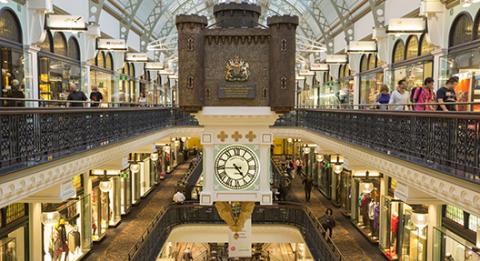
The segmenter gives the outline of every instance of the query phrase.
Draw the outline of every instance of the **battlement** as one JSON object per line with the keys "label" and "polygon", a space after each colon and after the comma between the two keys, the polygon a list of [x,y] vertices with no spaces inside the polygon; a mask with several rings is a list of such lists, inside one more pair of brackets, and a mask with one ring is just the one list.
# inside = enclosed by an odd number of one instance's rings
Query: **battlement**
{"label": "battlement", "polygon": [[224,28],[229,28],[256,27],[258,24],[259,18],[261,14],[261,7],[257,5],[245,3],[223,3],[214,6],[214,13],[216,21],[216,26]]}
{"label": "battlement", "polygon": [[284,16],[272,16],[267,18],[267,24],[269,27],[273,25],[280,24],[291,24],[296,26],[299,24],[299,20],[298,16],[282,15]]}
{"label": "battlement", "polygon": [[200,24],[204,26],[206,26],[208,25],[208,21],[207,17],[203,16],[195,15],[177,15],[176,18],[176,25],[183,24],[191,23],[196,24]]}

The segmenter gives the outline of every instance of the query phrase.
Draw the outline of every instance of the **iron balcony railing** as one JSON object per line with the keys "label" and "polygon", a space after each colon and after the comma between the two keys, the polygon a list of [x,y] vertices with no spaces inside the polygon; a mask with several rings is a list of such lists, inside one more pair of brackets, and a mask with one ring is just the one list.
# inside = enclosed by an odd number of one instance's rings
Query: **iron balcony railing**
{"label": "iron balcony railing", "polygon": [[[290,203],[282,203],[269,206],[256,206],[252,218],[253,224],[273,224],[292,225],[298,228],[308,246],[311,253],[315,260],[326,261],[337,261],[344,260],[344,258],[330,238],[325,236],[325,231],[313,214],[306,208],[300,204]],[[155,260],[173,228],[176,226],[184,224],[224,224],[214,207],[210,206],[201,206],[197,204],[184,204],[180,205],[172,205],[163,210],[147,228],[139,242],[133,246],[128,255],[128,260],[143,261]]]}
{"label": "iron balcony railing", "polygon": [[274,126],[289,126],[306,128],[337,139],[366,147],[417,164],[475,183],[480,184],[480,114],[469,112],[419,112],[364,110],[337,110],[296,109],[297,110],[278,119]]}
{"label": "iron balcony railing", "polygon": [[85,151],[160,129],[175,126],[186,126],[199,124],[191,116],[177,109],[156,107],[128,108],[78,108],[0,108],[0,174],[4,174],[24,168],[33,166],[79,152]]}

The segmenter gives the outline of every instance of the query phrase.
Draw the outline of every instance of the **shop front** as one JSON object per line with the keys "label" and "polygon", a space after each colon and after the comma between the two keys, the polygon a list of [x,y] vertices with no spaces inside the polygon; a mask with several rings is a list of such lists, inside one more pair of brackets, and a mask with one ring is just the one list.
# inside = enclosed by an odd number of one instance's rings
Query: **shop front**
{"label": "shop front", "polygon": [[451,205],[444,205],[442,209],[442,226],[434,229],[434,260],[441,260],[480,261],[480,251],[476,243],[479,243],[478,234],[480,230],[480,217],[471,214]]}
{"label": "shop front", "polygon": [[342,214],[346,216],[350,216],[351,212],[352,202],[351,198],[352,196],[351,191],[352,193],[352,171],[347,169],[343,169],[340,174],[337,174],[336,177],[339,180],[336,182],[337,186],[335,186],[336,194],[336,200],[332,203],[341,209]]}
{"label": "shop front", "polygon": [[109,193],[102,191],[104,189],[101,178],[97,176],[91,176],[90,180],[92,188],[91,193],[91,216],[92,214],[91,223],[91,230],[92,240],[95,242],[101,241],[105,237],[110,221],[110,204]]}
{"label": "shop front", "polygon": [[420,87],[424,85],[424,80],[429,77],[433,77],[433,57],[431,54],[433,48],[427,40],[427,35],[423,34],[419,39],[416,35],[412,35],[407,38],[405,43],[401,38],[397,40],[394,46],[392,57],[393,71],[392,76],[391,89],[398,84],[396,83],[403,79],[407,81],[407,90],[409,91],[415,87]]}
{"label": "shop front", "polygon": [[119,85],[118,96],[119,102],[130,103],[136,103],[138,100],[136,93],[135,86],[135,73],[134,64],[132,63],[124,63],[124,65],[122,69],[121,68],[121,73],[119,77]]}
{"label": "shop front", "polygon": [[76,84],[79,90],[86,92],[80,84],[81,75],[80,58],[80,51],[77,39],[72,35],[67,42],[66,35],[61,32],[56,32],[52,35],[50,31],[48,31],[44,42],[40,46],[41,50],[38,55],[39,71],[39,82],[38,86],[39,90],[39,98],[43,100],[66,100],[70,91],[68,86],[72,83]]}
{"label": "shop front", "polygon": [[[14,80],[18,81],[20,88],[23,92],[25,87],[24,74],[24,63],[23,65],[24,56],[22,48],[22,32],[20,23],[14,12],[8,8],[4,8],[0,10],[0,60],[1,64],[0,97],[7,97],[7,93],[12,87],[12,82],[15,83]],[[0,107],[11,105],[7,102],[0,102]]]}
{"label": "shop front", "polygon": [[340,103],[339,97],[338,96],[340,92],[341,88],[339,83],[333,79],[334,78],[329,75],[329,71],[324,73],[323,85],[319,87],[318,96],[318,103],[320,107],[338,106]]}
{"label": "shop front", "polygon": [[380,228],[379,224],[381,183],[383,178],[381,174],[377,172],[361,171],[354,171],[353,176],[351,194],[352,192],[351,205],[351,220],[361,233],[372,243],[378,243]]}
{"label": "shop front", "polygon": [[[360,99],[359,103],[364,104],[373,105],[377,103],[377,98],[381,88],[384,82],[384,71],[381,62],[375,54],[364,54],[361,59],[360,76],[360,90],[359,95]],[[367,107],[368,108],[374,108],[372,107]]]}
{"label": "shop front", "polygon": [[317,170],[317,186],[319,190],[327,199],[331,199],[331,192],[332,188],[331,186],[332,182],[333,170],[331,165],[330,160],[331,157],[328,155],[324,155],[323,159],[317,160],[318,167]]}
{"label": "shop front", "polygon": [[345,64],[340,66],[339,77],[339,87],[340,89],[337,96],[341,105],[353,105],[354,101],[353,97],[354,79],[348,64]]}
{"label": "shop front", "polygon": [[114,69],[113,58],[111,53],[107,53],[103,51],[99,51],[93,62],[90,68],[90,83],[92,87],[96,86],[103,97],[103,102],[111,102],[115,101],[114,94],[115,96],[113,76],[114,78]]}
{"label": "shop front", "polygon": [[387,195],[382,195],[381,200],[382,200],[380,228],[381,234],[380,249],[389,260],[426,260],[427,256],[427,225],[428,209],[426,206],[415,204],[408,204],[395,196],[397,188],[397,184],[396,179],[388,178],[388,186]]}
{"label": "shop front", "polygon": [[151,163],[150,153],[130,153],[129,157],[129,161],[133,164],[138,165],[138,171],[134,175],[134,183],[139,183],[134,185],[134,197],[134,203],[138,202],[139,198],[147,196],[147,194],[151,192],[153,184],[152,181],[155,174],[152,168]]}
{"label": "shop front", "polygon": [[67,200],[60,203],[42,203],[42,214],[43,256],[43,260],[63,260],[74,261],[82,259],[91,249],[91,236],[90,231],[91,223],[90,196],[84,194],[83,179],[82,174],[71,179],[75,196]]}
{"label": "shop front", "polygon": [[0,209],[0,260],[29,260],[29,221],[28,204],[16,203],[7,206],[7,207]]}
{"label": "shop front", "polygon": [[[451,76],[458,76],[460,81],[455,90],[457,98],[457,102],[480,102],[480,42],[479,27],[473,25],[476,24],[469,13],[463,12],[456,17],[450,30],[449,39],[449,46],[448,55],[441,60],[441,67],[445,69],[441,71],[441,77],[446,80]],[[458,110],[465,111],[480,111],[480,105],[466,106],[468,105],[461,105]],[[476,17],[476,21],[480,21],[480,10]]]}

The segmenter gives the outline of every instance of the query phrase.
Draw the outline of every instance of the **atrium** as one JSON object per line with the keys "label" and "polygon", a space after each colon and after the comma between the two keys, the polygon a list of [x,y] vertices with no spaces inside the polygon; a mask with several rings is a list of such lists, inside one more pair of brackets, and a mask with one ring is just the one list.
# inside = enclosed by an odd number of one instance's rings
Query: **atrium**
{"label": "atrium", "polygon": [[480,261],[480,0],[0,0],[0,261],[357,261]]}

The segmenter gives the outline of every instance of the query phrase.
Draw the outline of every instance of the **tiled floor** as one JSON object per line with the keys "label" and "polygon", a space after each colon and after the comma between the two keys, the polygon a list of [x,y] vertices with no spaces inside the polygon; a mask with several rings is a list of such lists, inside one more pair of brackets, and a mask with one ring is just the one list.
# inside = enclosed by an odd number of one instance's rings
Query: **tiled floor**
{"label": "tiled floor", "polygon": [[[310,203],[305,203],[313,212],[318,218],[324,215],[326,208],[330,207],[333,209],[336,225],[333,231],[333,241],[347,260],[364,261],[375,261],[386,260],[381,253],[377,246],[372,244],[353,226],[352,222],[330,203],[318,190],[314,189],[311,195],[311,199]],[[300,202],[305,202],[305,196],[301,178],[297,176],[294,180],[287,199],[288,200]]]}
{"label": "tiled floor", "polygon": [[118,227],[114,228],[110,228],[107,232],[107,236],[99,243],[95,243],[92,250],[85,260],[106,261],[114,261],[127,260],[127,255],[131,248],[140,238],[147,226],[160,211],[164,207],[170,204],[178,181],[188,169],[189,161],[177,167],[175,171],[168,178],[164,180],[144,199],[135,207],[131,211]]}

